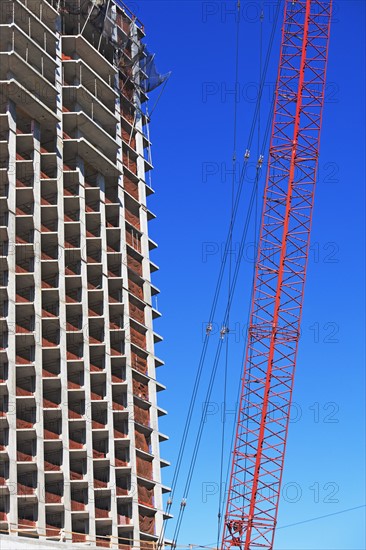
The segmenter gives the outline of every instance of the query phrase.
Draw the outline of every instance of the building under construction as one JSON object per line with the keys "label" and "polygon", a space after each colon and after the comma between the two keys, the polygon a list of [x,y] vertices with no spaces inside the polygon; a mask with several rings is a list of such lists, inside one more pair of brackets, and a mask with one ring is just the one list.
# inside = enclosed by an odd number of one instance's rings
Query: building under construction
{"label": "building under construction", "polygon": [[165,388],[156,379],[156,369],[163,363],[155,354],[154,345],[162,339],[153,329],[153,319],[160,316],[151,299],[159,291],[151,282],[151,273],[159,269],[150,260],[150,251],[157,246],[148,236],[148,222],[155,217],[147,205],[147,198],[153,191],[145,176],[152,167],[146,108],[147,92],[164,80],[155,70],[152,57],[143,46],[144,27],[119,0],[3,0],[0,6],[1,42],[0,171],[0,319],[1,327],[0,350],[0,546],[14,537],[32,537],[33,544],[52,549],[55,541],[111,548],[150,548],[159,536],[163,520],[162,494],[170,490],[161,483],[161,468],[168,463],[160,457],[159,443],[167,438],[158,430],[158,417],[166,413],[157,406],[157,392]]}
{"label": "building under construction", "polygon": [[[212,330],[255,129],[260,130],[261,99],[281,3],[277,3],[242,170],[236,193],[233,178],[231,219],[220,271],[166,510],[163,511],[161,470],[167,463],[160,458],[159,443],[166,438],[158,430],[158,416],[165,412],[157,406],[156,394],[164,387],[156,381],[156,368],[163,363],[155,356],[154,345],[162,338],[153,331],[153,318],[160,316],[151,299],[158,291],[151,283],[151,272],[157,269],[148,256],[156,245],[148,236],[148,221],[153,218],[145,199],[153,191],[145,176],[152,167],[148,127],[147,93],[168,78],[155,70],[154,59],[143,44],[144,28],[119,0],[5,0],[0,3],[1,44],[0,153],[0,295],[0,492],[0,546],[4,550],[100,547],[128,550],[159,550],[166,544],[176,549],[219,359],[229,327],[230,309],[269,137],[268,161],[253,276],[251,303],[230,468],[227,495],[219,501],[217,548],[224,550],[273,550],[278,514],[304,296],[325,92],[332,0],[285,0],[276,86],[254,179],[235,267],[229,266],[229,295],[195,441],[172,540],[165,540],[165,521],[170,515],[204,362]],[[240,0],[237,4],[236,63],[238,68]],[[237,124],[234,112],[234,163]]]}

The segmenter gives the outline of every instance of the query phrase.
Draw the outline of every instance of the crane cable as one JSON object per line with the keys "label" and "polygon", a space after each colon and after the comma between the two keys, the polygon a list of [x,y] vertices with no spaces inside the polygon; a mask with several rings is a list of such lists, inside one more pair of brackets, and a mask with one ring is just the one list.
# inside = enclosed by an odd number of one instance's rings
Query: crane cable
{"label": "crane cable", "polygon": [[[199,383],[201,377],[204,359],[206,354],[208,342],[208,335],[206,334],[195,382],[194,388],[188,413],[184,432],[179,452],[177,465],[175,471],[172,486],[172,496],[173,496],[180,468],[188,432],[192,416],[192,408],[197,394]],[[230,225],[229,232],[226,242],[224,256],[220,272],[210,316],[210,320],[212,319],[216,309],[218,298],[218,294],[221,286],[226,260],[229,240],[232,234],[234,224],[237,212],[239,201],[246,172],[247,162],[245,162],[241,173],[240,182],[234,205],[233,218]],[[266,57],[265,66],[259,88],[259,92],[253,121],[249,136],[247,152],[249,151],[253,138],[255,126],[259,111],[258,106],[259,100],[263,92],[264,80],[267,70],[274,37],[275,30],[277,25],[279,10],[281,0],[279,0],[273,25],[271,37]],[[172,499],[169,500],[167,508],[167,513],[169,513],[172,503]],[[244,160],[248,160],[247,155]]]}
{"label": "crane cable", "polygon": [[[210,378],[198,431],[191,460],[184,490],[183,497],[177,520],[177,524],[173,535],[172,548],[175,549],[181,526],[190,487],[197,458],[205,422],[206,414],[214,383],[224,339],[220,338],[217,348],[213,367]],[[230,290],[230,299],[227,305],[223,321],[223,326],[226,326],[232,303],[236,286],[241,265],[241,261],[243,254],[253,209],[255,203],[255,199],[262,170],[262,163],[258,162],[256,170],[256,175],[252,190],[247,213],[241,238],[238,256],[236,261],[234,274]],[[265,150],[271,126],[272,116],[272,108],[269,113],[266,128],[265,136],[263,140],[262,151]]]}
{"label": "crane cable", "polygon": [[[242,168],[237,192],[235,197],[233,213],[225,245],[224,253],[216,286],[210,313],[208,325],[212,324],[216,309],[226,264],[227,254],[229,244],[236,218],[246,174],[250,152],[259,111],[259,103],[262,96],[271,53],[281,4],[281,0],[278,0],[270,38],[266,54],[261,81],[259,85],[258,94],[251,126],[249,133],[246,151],[244,158],[244,163]],[[183,456],[186,444],[193,413],[194,406],[202,374],[203,367],[209,340],[209,333],[206,333],[202,349],[192,393],[182,438],[178,453],[177,463],[173,475],[171,496],[168,500],[165,512],[165,516],[169,514],[173,503],[173,499],[182,463]],[[167,517],[165,517],[158,542],[158,547],[162,546],[164,539]]]}
{"label": "crane cable", "polygon": [[[256,201],[254,225],[254,244],[253,267],[251,291],[250,295],[252,296],[254,292],[256,269],[257,254],[258,254],[259,237],[260,227],[257,228],[258,222],[258,191],[257,189],[256,197]],[[264,6],[262,1],[260,17],[259,44],[259,76],[262,72],[262,68],[263,34]],[[259,110],[258,125],[258,155],[260,150],[261,120],[261,109]],[[251,346],[249,349],[248,365],[248,379],[250,377],[252,362],[252,355],[253,351]],[[243,490],[242,501],[242,514],[244,513],[245,505],[245,493]],[[248,330],[247,339],[249,334],[250,313],[250,309],[249,307],[248,316],[248,323],[247,321]],[[246,430],[248,434],[249,420],[249,415],[246,416]],[[243,366],[245,361],[246,346],[244,346],[243,353]],[[250,388],[247,384],[245,387],[247,396],[250,392]],[[246,482],[246,477],[247,471],[245,467],[244,472],[244,485]],[[245,454],[247,454],[248,442],[246,439],[245,446]],[[274,109],[274,94],[272,100],[272,113]],[[238,403],[241,396],[239,394]],[[241,385],[239,382],[239,389]],[[247,401],[245,398],[245,404]]]}
{"label": "crane cable", "polygon": [[[253,277],[251,289],[251,294],[252,296],[254,291],[255,277],[255,260],[258,255],[258,249],[259,243],[255,242],[254,258],[253,269]],[[234,450],[234,445],[235,431],[236,425],[234,421],[232,433],[231,444],[230,448]],[[227,466],[226,481],[226,485],[227,487],[229,482],[230,468],[230,459]],[[240,375],[237,396],[237,401],[238,403],[240,398],[241,382],[241,373]],[[275,94],[273,94],[271,108],[270,112],[274,113]],[[259,222],[255,221],[255,235],[258,236],[259,235],[260,227],[256,228],[258,223]],[[260,120],[258,126],[258,151],[260,150],[259,146],[260,136]],[[242,364],[244,364],[246,352],[246,348],[244,346],[242,360]],[[250,308],[248,312],[247,322],[247,326],[249,329],[250,315]],[[246,389],[246,396],[249,396],[250,388],[247,384]],[[223,517],[225,502],[223,502],[222,505],[221,515]],[[269,125],[270,120],[268,118],[266,133],[268,136],[269,128],[268,123]],[[247,415],[246,422],[246,429],[248,430],[249,417]],[[262,64],[261,60],[262,54],[261,56],[262,45],[260,45],[260,65]],[[244,483],[246,478],[246,469],[244,469]],[[245,455],[247,452],[247,443],[246,441],[245,450]],[[243,401],[247,402],[247,397],[245,397]],[[251,365],[251,356],[248,361]],[[263,23],[262,10],[261,17]],[[250,370],[249,368],[248,375],[249,377]],[[261,26],[261,34],[262,32],[262,24]],[[262,37],[260,37],[260,41],[262,41]],[[262,147],[263,152],[265,148]],[[250,350],[250,354],[253,352]],[[243,502],[244,500],[244,494],[243,496]],[[244,502],[243,504],[243,510],[244,508]]]}
{"label": "crane cable", "polygon": [[[235,74],[234,97],[233,128],[233,146],[232,169],[231,194],[231,200],[230,221],[233,217],[235,184],[236,176],[236,160],[237,138],[237,120],[238,102],[239,72],[239,50],[240,28],[240,0],[238,0],[236,16],[237,17],[236,26],[235,51]],[[226,339],[225,362],[224,370],[223,393],[221,442],[220,467],[219,495],[218,514],[218,522],[217,545],[219,545],[220,530],[221,510],[220,508],[222,497],[223,468],[224,460],[226,417],[227,383],[229,356],[229,346],[230,340],[228,336]],[[231,232],[229,243],[229,262],[228,285],[228,304],[231,299],[230,291],[231,289],[232,271],[232,250],[233,236]],[[228,315],[227,326],[228,331],[230,331],[230,315]]]}
{"label": "crane cable", "polygon": [[[258,238],[259,232],[258,221],[259,217],[258,198],[258,184],[255,190],[255,200],[253,230],[253,260],[252,279],[250,295],[253,293],[255,276],[255,270],[258,247]],[[270,108],[270,116],[268,119],[265,134],[266,137],[261,149],[261,105],[259,106],[258,117],[257,142],[257,148],[258,158],[263,158],[267,142],[270,122],[274,106],[274,98],[272,98],[272,104]],[[263,32],[264,10],[264,5],[262,0],[259,21],[259,80],[261,82],[263,66]],[[220,477],[220,495],[219,502],[218,525],[217,547],[219,547],[219,542],[224,514],[225,502],[222,498],[222,471]],[[227,463],[227,467],[225,481],[225,487],[228,487],[231,461],[229,456]],[[237,393],[236,403],[239,403],[240,395],[242,371],[240,371]],[[233,449],[236,424],[234,420],[232,431],[230,449]],[[250,319],[250,307],[248,308],[245,339],[248,331]],[[245,361],[245,356],[246,350],[244,345],[241,363],[243,365]],[[223,468],[223,463],[220,467]]]}

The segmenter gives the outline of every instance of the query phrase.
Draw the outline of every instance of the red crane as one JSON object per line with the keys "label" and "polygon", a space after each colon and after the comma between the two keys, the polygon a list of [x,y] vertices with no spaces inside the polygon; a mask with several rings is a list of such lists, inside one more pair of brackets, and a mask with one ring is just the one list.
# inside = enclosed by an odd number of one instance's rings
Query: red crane
{"label": "red crane", "polygon": [[242,550],[252,550],[256,548],[272,549],[276,525],[298,344],[308,255],[314,194],[317,172],[320,134],[324,99],[332,0],[285,0],[280,59],[275,96],[274,114],[260,235],[239,411],[222,543],[222,548],[238,547]]}

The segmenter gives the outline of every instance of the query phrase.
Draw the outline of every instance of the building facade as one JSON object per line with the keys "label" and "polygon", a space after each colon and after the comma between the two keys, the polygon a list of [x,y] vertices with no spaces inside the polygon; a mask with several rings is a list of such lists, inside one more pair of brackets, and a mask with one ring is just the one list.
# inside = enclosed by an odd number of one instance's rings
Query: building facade
{"label": "building facade", "polygon": [[148,118],[144,108],[148,78],[144,70],[143,26],[119,0],[3,0],[0,5],[0,185],[0,533],[33,538],[109,548],[153,548],[158,541],[164,516],[162,494],[170,490],[162,485],[160,468],[169,464],[160,457],[159,445],[167,437],[159,432],[158,417],[166,413],[158,407],[156,394],[165,387],[156,380],[156,369],[163,363],[155,354],[154,345],[162,339],[153,329],[153,320],[160,315],[152,300],[158,290],[151,282],[151,273],[159,268],[150,260],[150,251],[157,246],[148,236],[148,221],[155,217],[145,202],[153,191],[145,176],[152,167],[149,159]]}

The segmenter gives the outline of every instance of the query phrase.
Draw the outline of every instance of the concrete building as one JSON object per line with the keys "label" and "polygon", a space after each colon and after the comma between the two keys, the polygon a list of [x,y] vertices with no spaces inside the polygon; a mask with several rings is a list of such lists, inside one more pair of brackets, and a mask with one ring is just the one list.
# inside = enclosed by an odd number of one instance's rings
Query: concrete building
{"label": "concrete building", "polygon": [[[163,521],[162,493],[170,490],[162,485],[160,468],[168,463],[160,457],[159,444],[167,438],[159,432],[158,417],[166,413],[157,406],[156,393],[165,388],[156,379],[156,369],[163,363],[155,354],[154,345],[162,339],[153,329],[153,319],[160,315],[151,300],[158,290],[151,282],[151,273],[158,269],[148,255],[157,245],[148,237],[148,221],[154,217],[145,200],[153,192],[144,175],[153,167],[149,161],[148,119],[144,111],[148,78],[142,69],[146,55],[142,43],[144,27],[119,0],[2,0],[0,6],[0,331],[0,533],[0,549],[21,536],[38,538],[40,547],[53,548],[72,545],[93,547],[150,549],[157,544]],[[26,548],[39,546],[28,540]]]}

